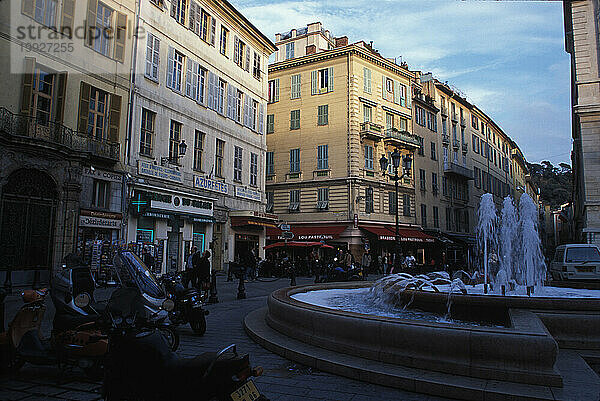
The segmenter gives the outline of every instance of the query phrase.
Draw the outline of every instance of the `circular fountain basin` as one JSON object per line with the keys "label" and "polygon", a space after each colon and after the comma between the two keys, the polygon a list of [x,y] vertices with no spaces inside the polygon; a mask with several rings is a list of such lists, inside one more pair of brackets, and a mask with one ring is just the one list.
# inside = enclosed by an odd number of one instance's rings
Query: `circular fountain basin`
{"label": "circular fountain basin", "polygon": [[[411,316],[378,315],[351,307],[347,310],[337,309],[319,301],[325,298],[318,292],[332,290],[338,295],[344,291],[365,291],[372,283],[355,283],[322,284],[280,289],[270,295],[264,319],[268,328],[306,345],[374,362],[463,377],[471,377],[483,383],[507,382],[549,388],[562,387],[563,379],[555,367],[559,348],[600,349],[600,299],[583,299],[532,297],[506,297],[495,295],[451,295],[451,312],[453,321],[424,318],[421,313],[443,317],[447,310],[448,293],[442,293],[408,290],[395,295],[397,304],[410,303],[410,307],[419,312]],[[297,349],[280,352],[287,357],[300,354]],[[260,336],[245,324],[251,336],[258,341]],[[328,364],[319,364],[319,369],[328,370]]]}

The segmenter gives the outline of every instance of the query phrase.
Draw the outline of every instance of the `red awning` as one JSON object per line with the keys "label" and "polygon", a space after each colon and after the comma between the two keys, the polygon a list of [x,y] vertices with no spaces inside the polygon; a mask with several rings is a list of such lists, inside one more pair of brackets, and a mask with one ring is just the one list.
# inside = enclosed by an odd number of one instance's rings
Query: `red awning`
{"label": "red awning", "polygon": [[[435,242],[435,239],[422,231],[415,229],[399,228],[399,240],[405,242],[426,242],[428,243]],[[379,240],[395,241],[395,226],[387,225],[383,226],[379,226],[359,225],[360,228],[378,236]]]}
{"label": "red awning", "polygon": [[265,246],[264,248],[265,250],[274,248],[285,247],[309,247],[316,246],[326,248],[332,248],[331,246],[324,244],[320,242],[296,241],[288,241],[287,243],[283,242],[279,242]]}
{"label": "red awning", "polygon": [[[344,226],[295,226],[291,225],[291,231],[294,235],[293,241],[315,241],[330,240],[338,238],[341,233],[348,227]],[[278,228],[267,228],[267,239],[272,240],[279,240],[284,239],[282,236],[282,231]]]}
{"label": "red awning", "polygon": [[234,227],[244,226],[248,225],[255,226],[262,226],[274,228],[277,226],[274,223],[263,220],[259,218],[249,217],[241,217],[233,216],[230,217],[231,221],[231,226]]}

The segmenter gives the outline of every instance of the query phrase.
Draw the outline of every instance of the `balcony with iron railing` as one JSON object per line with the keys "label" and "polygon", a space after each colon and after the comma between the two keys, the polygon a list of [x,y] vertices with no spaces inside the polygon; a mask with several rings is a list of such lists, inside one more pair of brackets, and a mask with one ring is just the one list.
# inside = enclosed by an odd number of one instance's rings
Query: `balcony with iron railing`
{"label": "balcony with iron railing", "polygon": [[450,139],[449,140],[449,135],[447,134],[442,134],[442,141],[443,145],[449,145]]}
{"label": "balcony with iron railing", "polygon": [[413,150],[419,148],[421,145],[421,143],[418,136],[412,134],[407,131],[400,131],[395,128],[390,128],[385,130],[385,136],[384,140],[385,142],[401,148],[405,148]]}
{"label": "balcony with iron railing", "polygon": [[448,114],[448,111],[447,106],[446,106],[442,104],[441,107],[441,114],[442,116],[446,116],[447,118]]}
{"label": "balcony with iron railing", "polygon": [[462,127],[466,127],[466,120],[462,115],[460,118],[460,124]]}
{"label": "balcony with iron railing", "polygon": [[87,153],[91,156],[109,160],[116,163],[119,159],[119,153],[120,147],[119,143],[111,143],[107,141],[95,139],[83,133],[75,131],[61,124],[54,122],[43,122],[34,117],[22,114],[16,114],[11,112],[7,109],[2,107],[0,110],[0,135],[16,139],[22,139],[39,146],[57,146],[61,148],[65,148],[76,152]]}
{"label": "balcony with iron railing", "polygon": [[458,164],[451,162],[447,162],[449,163],[444,163],[444,173],[448,175],[453,175],[468,179],[469,180],[473,179],[473,174],[471,170]]}
{"label": "balcony with iron railing", "polygon": [[468,144],[466,142],[462,142],[461,147],[462,145],[462,151],[463,153],[467,153],[468,149]]}
{"label": "balcony with iron railing", "polygon": [[459,149],[460,147],[460,141],[457,139],[453,139],[452,142],[453,146],[455,149]]}
{"label": "balcony with iron railing", "polygon": [[365,138],[368,139],[379,140],[384,139],[385,135],[383,126],[376,124],[372,122],[365,122],[360,124],[360,133],[361,139]]}
{"label": "balcony with iron railing", "polygon": [[458,122],[458,117],[456,112],[451,112],[451,117],[452,121],[457,122]]}

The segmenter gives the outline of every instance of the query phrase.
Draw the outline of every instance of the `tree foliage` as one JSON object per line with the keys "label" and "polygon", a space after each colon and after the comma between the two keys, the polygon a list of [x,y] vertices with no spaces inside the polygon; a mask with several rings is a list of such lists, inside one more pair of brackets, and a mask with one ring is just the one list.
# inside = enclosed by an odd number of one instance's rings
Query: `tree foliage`
{"label": "tree foliage", "polygon": [[557,208],[562,204],[567,203],[572,201],[572,171],[571,166],[565,163],[561,163],[557,166],[552,165],[551,161],[542,161],[541,164],[532,163],[528,163],[528,166],[532,180],[540,189],[540,198],[545,204],[549,204],[553,208]]}

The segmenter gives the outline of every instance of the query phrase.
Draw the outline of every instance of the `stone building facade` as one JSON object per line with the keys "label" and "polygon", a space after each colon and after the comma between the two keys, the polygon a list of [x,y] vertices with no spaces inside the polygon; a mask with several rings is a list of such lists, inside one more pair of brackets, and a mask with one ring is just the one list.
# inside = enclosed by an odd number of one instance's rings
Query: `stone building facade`
{"label": "stone building facade", "polygon": [[599,67],[600,43],[598,38],[600,5],[597,0],[574,0],[564,2],[565,41],[565,49],[571,56],[571,70],[572,88],[571,92],[573,149],[571,154],[574,180],[573,194],[574,198],[575,241],[600,244],[600,173],[600,71]]}
{"label": "stone building facade", "polygon": [[124,164],[129,177],[127,183],[127,243],[138,249],[142,247],[155,255],[155,271],[181,270],[193,246],[201,250],[212,250],[212,267],[220,271],[229,262],[253,249],[262,253],[265,239],[264,226],[275,224],[275,216],[265,214],[264,175],[266,145],[265,132],[268,57],[275,49],[274,45],[228,2],[212,1],[157,0],[141,2],[139,25],[143,33],[135,44],[136,60],[130,118],[130,133],[126,144]]}
{"label": "stone building facade", "polygon": [[93,241],[106,241],[110,244],[120,239],[123,227],[122,213],[122,168],[120,164],[125,136],[131,57],[131,32],[135,2],[126,0],[53,1],[23,0],[0,3],[0,22],[2,33],[0,40],[2,80],[0,98],[0,279],[9,284],[20,285],[47,280],[52,271],[60,268],[65,255],[79,250],[89,259]]}

